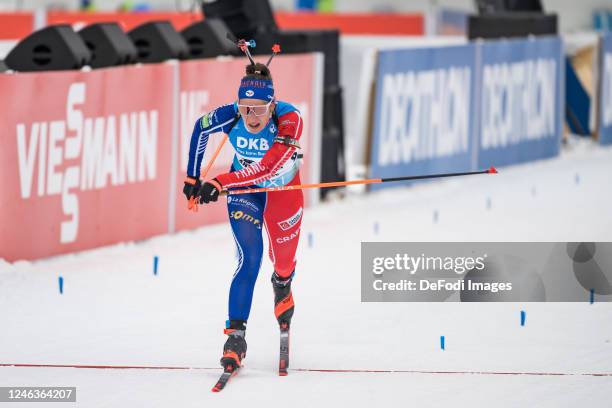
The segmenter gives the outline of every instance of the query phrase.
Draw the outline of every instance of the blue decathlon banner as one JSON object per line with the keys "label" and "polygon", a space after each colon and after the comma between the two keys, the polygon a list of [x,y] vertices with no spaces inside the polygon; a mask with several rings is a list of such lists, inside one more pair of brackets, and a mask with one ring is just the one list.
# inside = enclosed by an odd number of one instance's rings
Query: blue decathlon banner
{"label": "blue decathlon banner", "polygon": [[599,118],[599,139],[601,144],[612,144],[612,33],[608,33],[602,38],[601,47],[601,59],[602,63],[601,68],[600,91]]}
{"label": "blue decathlon banner", "polygon": [[[371,177],[381,178],[441,172],[463,171],[471,169],[472,155],[474,73],[475,63],[475,45],[469,45],[423,49],[388,50],[379,52],[374,124],[371,154]],[[384,188],[380,183],[371,188]]]}
{"label": "blue decathlon banner", "polygon": [[518,163],[555,156],[559,154],[562,130],[563,72],[562,45],[559,37],[544,37],[546,38],[494,41],[483,42],[480,49],[481,73],[477,91],[479,98],[478,132],[479,136],[478,151],[478,163],[480,168]]}

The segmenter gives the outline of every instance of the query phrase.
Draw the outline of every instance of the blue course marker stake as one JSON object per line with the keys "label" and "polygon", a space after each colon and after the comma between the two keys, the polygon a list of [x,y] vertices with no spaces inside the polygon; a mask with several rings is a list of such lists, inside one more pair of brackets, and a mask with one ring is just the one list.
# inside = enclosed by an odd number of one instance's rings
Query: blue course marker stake
{"label": "blue course marker stake", "polygon": [[377,222],[375,222],[373,227],[374,233],[374,234],[378,234],[379,230],[379,223]]}
{"label": "blue course marker stake", "polygon": [[438,210],[434,210],[433,215],[433,222],[436,223],[437,223],[439,215]]}
{"label": "blue course marker stake", "polygon": [[158,266],[159,260],[158,256],[154,256],[153,265],[153,274],[156,275],[158,274]]}
{"label": "blue course marker stake", "polygon": [[62,276],[61,275],[58,279],[59,289],[59,293],[62,294],[63,294],[63,283],[64,281]]}
{"label": "blue course marker stake", "polygon": [[594,302],[594,289],[590,289],[590,304],[593,304]]}
{"label": "blue course marker stake", "polygon": [[575,183],[577,186],[580,182],[580,177],[579,173],[576,173],[575,176]]}
{"label": "blue course marker stake", "polygon": [[314,233],[310,232],[308,234],[308,247],[311,248],[313,247],[313,234]]}
{"label": "blue course marker stake", "polygon": [[440,346],[442,350],[445,350],[445,336],[440,336]]}
{"label": "blue course marker stake", "polygon": [[521,326],[524,326],[525,324],[526,316],[526,312],[522,310],[521,310],[520,314],[520,318]]}

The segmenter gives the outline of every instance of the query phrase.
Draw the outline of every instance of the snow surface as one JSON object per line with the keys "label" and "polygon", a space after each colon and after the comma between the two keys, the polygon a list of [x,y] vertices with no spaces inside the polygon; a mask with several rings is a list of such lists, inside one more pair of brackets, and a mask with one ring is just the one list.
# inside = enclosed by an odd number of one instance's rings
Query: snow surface
{"label": "snow surface", "polygon": [[[320,205],[305,212],[294,290],[296,308],[291,337],[291,368],[379,370],[402,370],[410,372],[373,372],[339,373],[291,371],[287,377],[277,376],[278,334],[270,283],[271,263],[265,259],[258,282],[247,332],[248,350],[244,368],[220,394],[209,392],[220,373],[218,362],[225,337],[222,332],[226,317],[228,288],[236,265],[234,242],[226,224],[34,262],[0,263],[0,363],[166,366],[195,367],[191,370],[100,369],[0,367],[0,386],[77,386],[77,404],[55,403],[51,406],[110,407],[215,407],[238,403],[246,407],[378,406],[389,405],[420,407],[462,406],[529,407],[609,407],[612,393],[612,376],[591,376],[578,374],[612,373],[612,307],[610,303],[360,303],[360,242],[365,241],[612,241],[612,151],[586,142],[572,142],[560,158],[500,169],[500,173],[397,188]],[[485,372],[559,373],[568,375],[498,375]],[[154,255],[159,256],[159,275],[151,273]],[[527,311],[526,326],[520,327],[519,310]],[[58,276],[64,277],[64,295],[58,293]],[[440,335],[446,338],[446,350],[440,350]],[[45,405],[20,403],[18,407]]]}

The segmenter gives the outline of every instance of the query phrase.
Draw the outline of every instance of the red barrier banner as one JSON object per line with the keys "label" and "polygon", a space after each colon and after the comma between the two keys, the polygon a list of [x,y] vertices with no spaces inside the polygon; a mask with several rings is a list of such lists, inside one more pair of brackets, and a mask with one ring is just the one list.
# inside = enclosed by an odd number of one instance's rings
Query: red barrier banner
{"label": "red barrier banner", "polygon": [[338,29],[342,35],[424,35],[425,31],[424,15],[420,14],[370,13],[323,13],[301,12],[278,12],[274,14],[278,25],[281,29]]}
{"label": "red barrier banner", "polygon": [[[179,230],[191,228],[227,219],[227,210],[224,198],[213,205],[200,206],[198,213],[188,211],[187,202],[181,191],[186,172],[190,139],[195,122],[202,115],[218,106],[236,101],[240,80],[245,73],[246,58],[227,60],[203,60],[182,62],[180,66],[179,153],[177,183],[176,218],[175,229]],[[302,55],[276,56],[271,66],[277,99],[293,104],[300,110],[305,123],[300,141],[304,158],[301,168],[301,179],[303,183],[317,182],[320,165],[320,113],[321,103],[320,96],[322,72],[320,68],[322,63],[321,56],[310,54]],[[229,171],[234,152],[228,141],[211,169],[207,178]],[[223,132],[210,136],[202,167],[205,168],[212,155],[224,137]],[[306,203],[312,202],[312,196],[306,195]],[[265,62],[267,57],[256,57]]]}
{"label": "red barrier banner", "polygon": [[32,259],[90,248],[122,241],[136,240],[167,232],[172,138],[172,97],[176,65],[160,64],[105,69],[88,72],[76,71],[0,75],[0,99],[5,101],[0,118],[0,161],[2,168],[0,175],[0,257],[7,260]]}
{"label": "red barrier banner", "polygon": [[[375,35],[423,35],[425,31],[424,15],[420,14],[372,13],[322,13],[300,12],[276,12],[275,17],[280,29],[338,29],[342,34]],[[145,22],[160,20],[168,20],[179,31],[191,24],[202,19],[202,14],[197,12],[83,12],[50,11],[47,16],[47,24],[72,24],[77,30],[92,23],[109,22],[118,22],[126,32]]]}
{"label": "red barrier banner", "polygon": [[50,11],[47,15],[47,25],[58,24],[71,24],[77,30],[94,23],[111,22],[117,22],[122,28],[126,32],[142,24],[152,21],[167,20],[171,22],[175,29],[179,31],[193,23],[202,19],[202,13],[176,12],[78,12],[56,11]]}
{"label": "red barrier banner", "polygon": [[[377,35],[423,35],[425,30],[424,16],[420,14],[346,13],[276,12],[275,17],[280,29],[339,29],[342,34]],[[128,31],[146,22],[161,20],[169,20],[178,31],[203,18],[201,12],[90,12],[48,11],[47,16],[47,25],[58,24],[71,24],[77,31],[90,24],[105,22],[116,22],[120,24],[124,31]],[[33,32],[33,15],[29,13],[0,13],[0,39],[21,39]]]}
{"label": "red barrier banner", "polygon": [[30,34],[33,30],[34,18],[32,13],[28,12],[4,13],[0,12],[0,40],[18,40],[23,38]]}

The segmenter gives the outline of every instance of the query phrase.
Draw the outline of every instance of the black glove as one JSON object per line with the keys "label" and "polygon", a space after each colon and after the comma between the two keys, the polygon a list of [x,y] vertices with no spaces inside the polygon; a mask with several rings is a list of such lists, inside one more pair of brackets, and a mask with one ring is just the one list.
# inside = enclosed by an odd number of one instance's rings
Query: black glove
{"label": "black glove", "polygon": [[200,199],[200,203],[216,202],[220,193],[222,189],[221,185],[215,177],[203,184],[199,192]]}
{"label": "black glove", "polygon": [[201,189],[201,180],[190,177],[186,177],[184,184],[183,192],[188,200],[192,198],[193,197],[198,197],[200,189]]}

